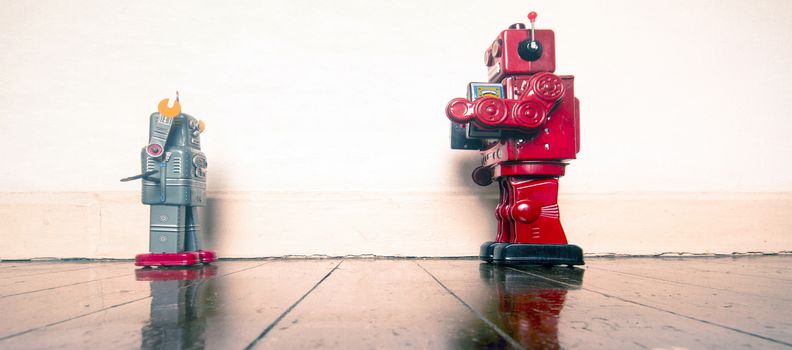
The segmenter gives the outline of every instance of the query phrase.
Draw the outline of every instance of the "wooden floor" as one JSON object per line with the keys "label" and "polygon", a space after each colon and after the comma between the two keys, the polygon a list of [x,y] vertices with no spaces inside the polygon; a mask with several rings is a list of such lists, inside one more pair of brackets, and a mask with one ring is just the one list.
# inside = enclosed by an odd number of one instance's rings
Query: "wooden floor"
{"label": "wooden floor", "polygon": [[57,348],[92,349],[160,348],[267,349],[341,348],[345,349],[444,348],[715,349],[761,349],[792,348],[792,255],[727,258],[589,258],[584,268],[498,267],[473,260],[345,259],[220,261],[212,266],[182,270],[138,270],[129,262],[0,262],[0,349]]}

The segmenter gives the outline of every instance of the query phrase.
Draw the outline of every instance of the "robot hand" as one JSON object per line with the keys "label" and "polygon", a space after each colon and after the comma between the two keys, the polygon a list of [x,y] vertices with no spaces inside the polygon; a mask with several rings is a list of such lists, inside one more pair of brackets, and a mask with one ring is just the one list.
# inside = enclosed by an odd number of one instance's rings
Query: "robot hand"
{"label": "robot hand", "polygon": [[122,182],[126,182],[139,179],[151,180],[153,180],[149,177],[158,173],[159,173],[159,170],[151,170],[140,174],[129,177],[119,180]]}

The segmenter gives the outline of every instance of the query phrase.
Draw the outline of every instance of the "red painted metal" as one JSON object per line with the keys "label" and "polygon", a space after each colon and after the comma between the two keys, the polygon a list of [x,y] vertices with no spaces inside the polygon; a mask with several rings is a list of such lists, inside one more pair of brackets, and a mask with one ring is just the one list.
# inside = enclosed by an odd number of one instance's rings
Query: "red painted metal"
{"label": "red painted metal", "polygon": [[[548,120],[542,127],[527,135],[516,135],[511,142],[510,148],[511,160],[526,160],[547,159],[564,160],[575,159],[579,149],[579,115],[577,99],[575,98],[574,81],[574,76],[568,75],[559,76],[563,86],[563,97],[549,114]],[[503,80],[506,98],[513,99],[519,99],[525,92],[524,87],[531,76],[513,76]]]}
{"label": "red painted metal", "polygon": [[527,16],[530,22],[534,22],[537,17],[538,16],[536,12],[533,11],[529,13],[528,16]]}
{"label": "red painted metal", "polygon": [[509,176],[501,178],[501,184],[502,197],[501,202],[496,210],[496,217],[499,221],[498,228],[497,241],[507,243],[550,244],[568,244],[560,220],[560,216],[557,202],[558,184],[557,178],[539,180]]}
{"label": "red painted metal", "polygon": [[[532,124],[525,124],[521,127],[489,127],[485,124],[473,123],[482,128],[514,130],[518,132],[503,138],[498,143],[486,145],[484,153],[486,165],[507,161],[530,160],[564,160],[575,159],[580,147],[578,102],[574,95],[574,76],[559,76],[562,85],[563,97],[548,114],[544,124],[537,127],[531,127]],[[456,98],[451,100],[447,106],[446,113],[449,119],[457,123],[465,123],[475,118],[475,104],[480,101],[495,98],[481,98],[473,102],[463,98]],[[507,101],[520,99],[527,95],[533,96],[525,93],[524,86],[528,86],[531,76],[514,76],[503,80]],[[510,120],[501,124],[513,123],[516,119]],[[516,102],[507,102],[515,106]]]}
{"label": "red painted metal", "polygon": [[[499,182],[501,197],[495,211],[499,227],[495,242],[533,244],[568,244],[560,221],[557,201],[558,178],[564,175],[567,162],[575,158],[580,148],[579,102],[574,95],[574,77],[569,75],[558,76],[552,73],[555,69],[554,33],[549,30],[535,30],[535,40],[541,44],[541,56],[522,58],[518,52],[518,47],[531,37],[530,30],[517,28],[504,30],[486,51],[485,60],[490,72],[490,82],[503,84],[503,98],[481,97],[473,101],[462,98],[452,99],[446,107],[447,117],[453,122],[465,125],[474,125],[482,129],[503,131],[498,139],[481,139],[482,166],[473,171],[473,180],[480,185],[488,185],[494,181]],[[528,19],[535,20],[536,14],[531,12]]]}
{"label": "red painted metal", "polygon": [[202,263],[207,264],[216,261],[217,257],[214,251],[206,250],[200,250],[202,251],[198,251],[199,258]]}
{"label": "red painted metal", "polygon": [[216,256],[214,252],[210,251],[199,251],[195,252],[163,253],[154,253],[138,254],[135,259],[135,266],[188,266],[212,262],[216,260]]}
{"label": "red painted metal", "polygon": [[[518,48],[521,41],[530,40],[530,30],[520,29],[508,29],[501,32],[488,49],[490,58],[484,58],[487,63],[489,82],[500,82],[504,77],[518,75],[533,74],[543,72],[555,72],[555,56],[554,33],[552,30],[535,30],[535,40],[541,42],[543,49],[542,57],[534,61],[522,60],[518,53]],[[501,47],[499,56],[491,49],[495,46]]]}
{"label": "red painted metal", "polygon": [[447,106],[446,113],[449,119],[457,123],[472,123],[483,129],[495,129],[531,132],[544,125],[551,110],[564,97],[564,85],[559,77],[551,73],[541,73],[519,80],[519,86],[515,86],[511,91],[518,91],[517,95],[520,99],[503,99],[489,96],[477,99],[472,102],[468,99],[458,98],[451,100]]}
{"label": "red painted metal", "polygon": [[154,253],[138,254],[135,259],[136,260],[135,265],[138,266],[186,266],[198,264],[200,260],[198,256],[197,252],[183,252],[179,253]]}
{"label": "red painted metal", "polygon": [[493,177],[496,178],[516,176],[551,177],[559,177],[565,175],[565,168],[567,164],[558,162],[519,162],[521,163],[500,164],[493,167]]}

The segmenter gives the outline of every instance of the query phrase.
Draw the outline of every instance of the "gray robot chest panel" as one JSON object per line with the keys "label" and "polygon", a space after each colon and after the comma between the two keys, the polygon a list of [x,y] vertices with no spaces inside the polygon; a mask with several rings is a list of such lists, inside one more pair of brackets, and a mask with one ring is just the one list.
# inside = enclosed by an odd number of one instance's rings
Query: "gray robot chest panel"
{"label": "gray robot chest panel", "polygon": [[143,203],[148,204],[203,206],[206,202],[206,178],[208,162],[205,156],[200,150],[198,123],[196,119],[189,116],[184,115],[175,120],[165,148],[165,153],[162,160],[143,155],[143,163],[144,171],[160,170],[159,178],[143,182]]}

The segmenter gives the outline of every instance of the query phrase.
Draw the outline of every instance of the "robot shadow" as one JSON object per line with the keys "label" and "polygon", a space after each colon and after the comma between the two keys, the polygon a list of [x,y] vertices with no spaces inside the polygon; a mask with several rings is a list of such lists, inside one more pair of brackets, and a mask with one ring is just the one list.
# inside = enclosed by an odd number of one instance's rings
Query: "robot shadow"
{"label": "robot shadow", "polygon": [[[472,180],[472,171],[481,165],[481,158],[478,152],[460,152],[453,159],[452,168],[453,166],[454,181],[458,181],[459,185],[464,189],[466,193],[471,194],[476,198],[476,203],[481,210],[486,212],[493,213],[499,201],[499,190],[497,182],[487,186],[482,186],[478,185]],[[485,216],[490,222],[490,226],[494,230],[482,236],[482,241],[492,240],[494,236],[496,222],[494,214]]]}
{"label": "robot shadow", "polygon": [[[223,225],[221,216],[223,201],[218,198],[218,192],[210,190],[207,193],[207,203],[205,207],[199,208],[201,218],[203,220],[202,225],[203,229],[202,236],[204,245],[212,249],[216,249],[220,244],[221,238],[220,230]],[[212,169],[211,178],[211,188],[220,189],[225,188],[225,179],[223,169]]]}

